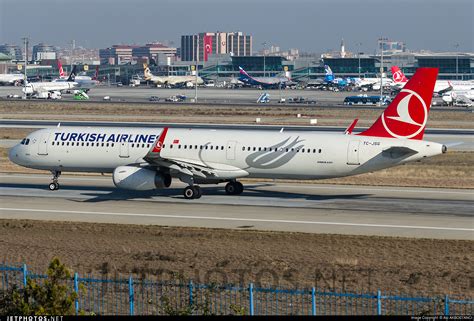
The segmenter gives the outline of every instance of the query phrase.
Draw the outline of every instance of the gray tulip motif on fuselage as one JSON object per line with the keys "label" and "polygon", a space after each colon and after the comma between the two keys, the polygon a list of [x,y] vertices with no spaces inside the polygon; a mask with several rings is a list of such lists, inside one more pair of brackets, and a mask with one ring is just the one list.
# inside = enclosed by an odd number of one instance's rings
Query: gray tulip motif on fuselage
{"label": "gray tulip motif on fuselage", "polygon": [[299,136],[294,139],[290,141],[291,137],[289,137],[285,140],[277,144],[270,146],[267,148],[253,153],[246,157],[245,161],[250,168],[269,169],[277,168],[289,162],[292,158],[296,156],[296,151],[305,146],[303,144],[297,145],[305,140],[299,140]]}

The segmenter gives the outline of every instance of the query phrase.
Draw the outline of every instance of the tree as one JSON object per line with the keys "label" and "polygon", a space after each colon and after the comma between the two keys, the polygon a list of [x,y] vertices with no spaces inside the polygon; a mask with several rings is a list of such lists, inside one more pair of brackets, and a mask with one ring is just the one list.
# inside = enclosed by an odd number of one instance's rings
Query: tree
{"label": "tree", "polygon": [[78,295],[67,282],[71,280],[72,275],[68,268],[60,262],[59,258],[54,258],[49,265],[47,272],[47,278],[42,282],[35,281],[27,277],[27,286],[23,289],[13,288],[0,295],[0,315],[75,315],[74,303]]}

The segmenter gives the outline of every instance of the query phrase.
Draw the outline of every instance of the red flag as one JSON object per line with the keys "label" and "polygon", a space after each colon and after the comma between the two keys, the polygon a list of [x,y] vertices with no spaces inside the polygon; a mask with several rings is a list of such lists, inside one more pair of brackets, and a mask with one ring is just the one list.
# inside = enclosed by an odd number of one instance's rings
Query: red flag
{"label": "red flag", "polygon": [[212,53],[212,36],[208,35],[205,35],[203,40],[204,46],[204,61],[207,61],[208,59],[208,55]]}

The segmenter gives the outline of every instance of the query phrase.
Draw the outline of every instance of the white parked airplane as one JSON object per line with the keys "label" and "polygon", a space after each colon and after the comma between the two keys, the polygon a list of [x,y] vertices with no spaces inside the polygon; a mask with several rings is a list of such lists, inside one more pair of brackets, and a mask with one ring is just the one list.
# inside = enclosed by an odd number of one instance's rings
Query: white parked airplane
{"label": "white parked airplane", "polygon": [[[434,88],[434,92],[441,95],[448,92],[453,92],[461,94],[474,90],[474,80],[437,80]],[[391,70],[393,75],[394,87],[399,88],[403,88],[408,81],[408,78],[404,74],[399,68],[398,66],[392,66]]]}
{"label": "white parked airplane", "polygon": [[[173,86],[187,86],[191,85],[194,86],[196,82],[196,76],[156,76],[152,74],[147,64],[143,64],[144,70],[144,79],[152,82],[158,85]],[[202,78],[198,76],[197,79],[197,85],[205,84]]]}
{"label": "white parked airplane", "polygon": [[12,74],[0,74],[0,85],[15,85],[23,81],[24,79],[24,74],[14,73]]}
{"label": "white parked airplane", "polygon": [[10,150],[9,157],[12,162],[30,168],[48,170],[53,173],[53,180],[49,187],[52,191],[58,189],[58,178],[61,172],[113,172],[113,182],[119,188],[134,190],[150,190],[169,187],[173,178],[189,184],[184,190],[184,198],[198,198],[202,195],[198,184],[214,184],[227,182],[225,189],[228,194],[241,194],[244,186],[236,179],[247,177],[257,178],[318,179],[340,177],[370,172],[437,155],[446,152],[446,145],[422,140],[428,116],[437,69],[431,68],[420,68],[405,87],[370,128],[360,134],[352,134],[354,122],[344,134],[330,133],[285,131],[275,132],[248,130],[179,129],[171,128],[155,129],[143,128],[61,127],[38,130],[30,134]]}

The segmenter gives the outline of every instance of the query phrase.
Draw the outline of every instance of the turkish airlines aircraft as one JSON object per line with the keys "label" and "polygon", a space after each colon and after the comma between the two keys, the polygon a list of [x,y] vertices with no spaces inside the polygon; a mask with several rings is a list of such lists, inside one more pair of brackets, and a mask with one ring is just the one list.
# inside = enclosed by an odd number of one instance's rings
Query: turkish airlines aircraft
{"label": "turkish airlines aircraft", "polygon": [[[474,81],[470,80],[465,81],[455,80],[437,80],[435,83],[434,92],[440,94],[453,91],[454,92],[458,92],[462,93],[474,90]],[[398,88],[403,88],[408,81],[407,77],[404,74],[399,68],[398,66],[392,66],[391,70],[393,76],[394,86]]]}
{"label": "turkish airlines aircraft", "polygon": [[11,161],[24,167],[53,171],[53,180],[49,187],[52,191],[58,189],[58,178],[61,172],[113,172],[113,181],[116,187],[133,190],[150,190],[169,187],[173,178],[189,184],[184,190],[184,197],[189,199],[201,197],[201,190],[197,184],[214,184],[227,182],[225,189],[228,194],[241,194],[244,186],[236,179],[247,177],[255,178],[318,179],[340,177],[370,172],[437,155],[446,152],[446,145],[422,140],[428,116],[434,84],[437,76],[437,69],[421,67],[370,128],[360,134],[352,134],[355,121],[344,134],[330,133],[286,131],[275,132],[244,130],[177,129],[172,128],[154,129],[145,128],[61,127],[38,130],[32,133],[11,149],[9,156]]}

